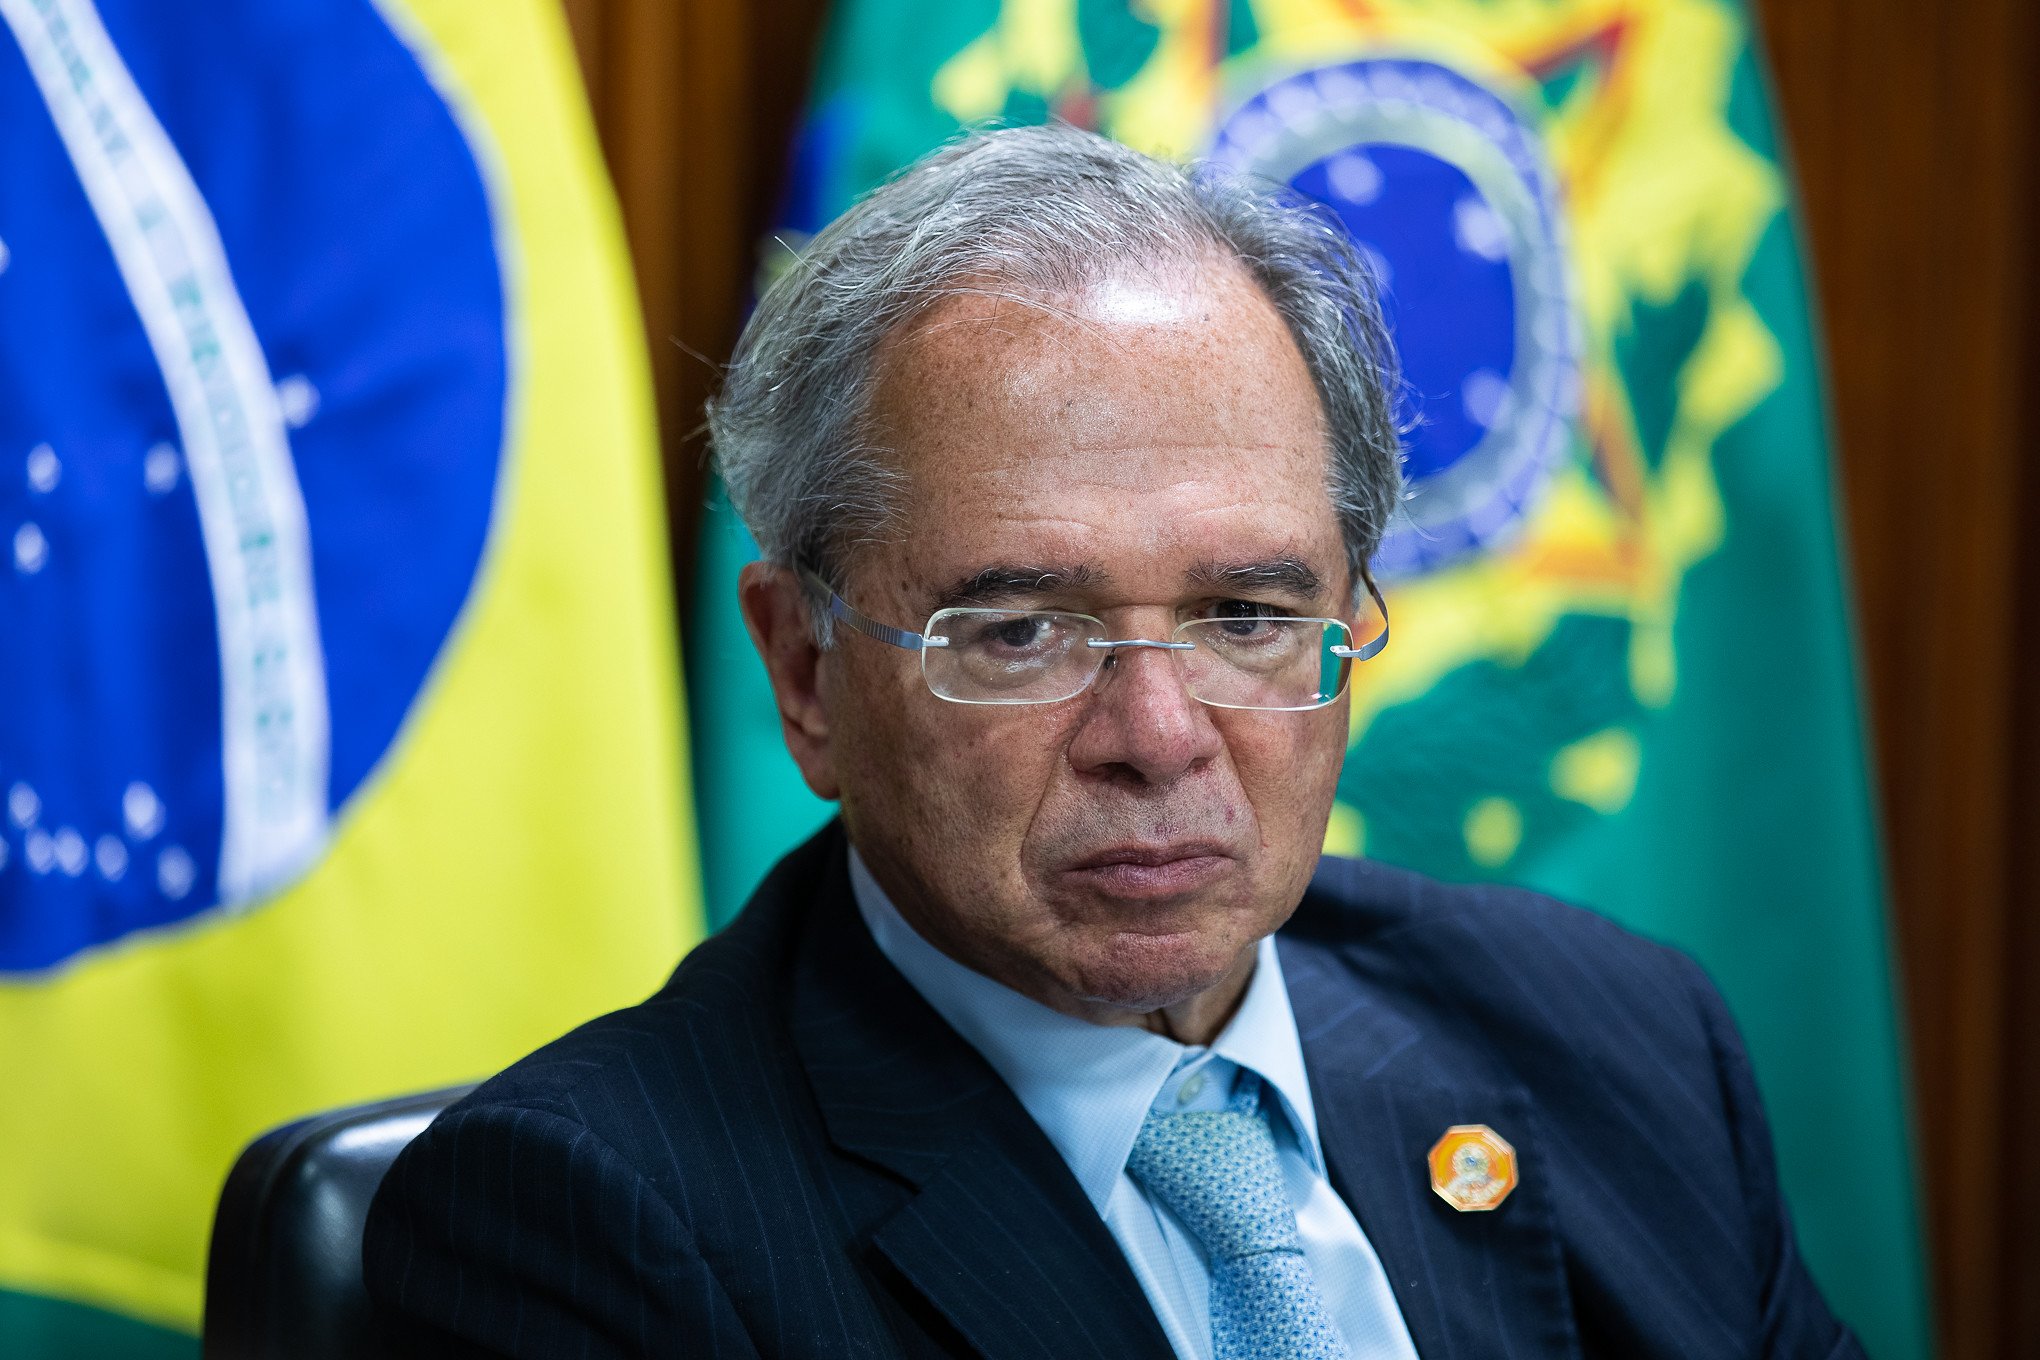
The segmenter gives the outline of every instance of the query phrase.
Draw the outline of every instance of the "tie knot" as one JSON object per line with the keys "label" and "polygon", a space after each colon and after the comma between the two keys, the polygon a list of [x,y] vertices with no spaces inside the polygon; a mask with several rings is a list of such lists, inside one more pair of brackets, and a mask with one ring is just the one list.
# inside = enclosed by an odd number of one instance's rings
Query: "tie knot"
{"label": "tie knot", "polygon": [[1289,1201],[1272,1135],[1264,1116],[1251,1108],[1182,1113],[1149,1112],[1128,1161],[1127,1171],[1176,1214],[1216,1260],[1232,1261],[1262,1252],[1300,1249],[1295,1216]]}

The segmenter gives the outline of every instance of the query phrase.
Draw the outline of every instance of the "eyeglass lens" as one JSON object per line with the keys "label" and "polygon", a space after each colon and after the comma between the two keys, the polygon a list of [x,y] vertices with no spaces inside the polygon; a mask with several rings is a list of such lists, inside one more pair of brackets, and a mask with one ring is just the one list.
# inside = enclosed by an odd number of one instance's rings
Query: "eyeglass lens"
{"label": "eyeglass lens", "polygon": [[[1108,638],[1099,619],[1073,613],[957,608],[940,611],[928,622],[928,635],[947,644],[922,650],[924,676],[935,695],[957,702],[984,704],[1047,703],[1072,697],[1091,685],[1111,651],[1088,645]],[[1174,640],[1192,647],[1172,652],[1188,690],[1199,700],[1215,706],[1258,709],[1309,709],[1332,702],[1344,688],[1351,663],[1331,650],[1349,644],[1345,626],[1316,619],[1247,617],[1191,620],[1177,627]]]}

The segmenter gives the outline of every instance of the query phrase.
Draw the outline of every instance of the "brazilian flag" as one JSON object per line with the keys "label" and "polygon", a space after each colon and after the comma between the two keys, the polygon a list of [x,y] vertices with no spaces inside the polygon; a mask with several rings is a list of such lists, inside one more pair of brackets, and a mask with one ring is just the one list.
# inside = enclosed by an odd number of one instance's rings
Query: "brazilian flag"
{"label": "brazilian flag", "polygon": [[[782,239],[795,246],[877,181],[970,123],[1064,118],[1165,157],[1208,157],[1291,186],[1333,210],[1376,263],[1406,373],[1410,502],[1379,558],[1397,628],[1391,648],[1355,673],[1350,751],[1328,839],[1331,850],[1367,854],[1453,879],[1513,879],[1582,903],[1697,954],[1725,990],[1749,1038],[1807,1258],[1831,1299],[1881,1360],[1925,1355],[1927,1324],[1879,860],[1846,597],[1839,568],[1818,361],[1780,151],[1745,9],[1725,0],[838,0],[794,164]],[[702,812],[711,906],[727,914],[776,855],[824,816],[781,751],[771,699],[735,618],[733,574],[754,549],[725,507],[707,525],[695,648],[698,776],[719,793]]]}
{"label": "brazilian flag", "polygon": [[647,362],[628,264],[561,13],[547,0],[0,0],[0,1356],[193,1357],[213,1200],[239,1147],[268,1126],[334,1105],[477,1078],[589,1016],[648,993],[700,926]]}

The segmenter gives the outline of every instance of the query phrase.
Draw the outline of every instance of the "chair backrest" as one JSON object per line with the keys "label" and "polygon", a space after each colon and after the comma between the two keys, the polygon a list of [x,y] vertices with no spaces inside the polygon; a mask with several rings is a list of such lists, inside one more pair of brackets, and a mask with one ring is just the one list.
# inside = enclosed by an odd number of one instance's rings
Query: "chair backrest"
{"label": "chair backrest", "polygon": [[471,1088],[461,1087],[327,1112],[283,1126],[260,1137],[241,1154],[224,1185],[215,1219],[209,1257],[203,1328],[204,1360],[364,1360],[384,1354],[362,1275],[361,1248],[368,1209],[382,1178],[400,1151],[445,1108]]}

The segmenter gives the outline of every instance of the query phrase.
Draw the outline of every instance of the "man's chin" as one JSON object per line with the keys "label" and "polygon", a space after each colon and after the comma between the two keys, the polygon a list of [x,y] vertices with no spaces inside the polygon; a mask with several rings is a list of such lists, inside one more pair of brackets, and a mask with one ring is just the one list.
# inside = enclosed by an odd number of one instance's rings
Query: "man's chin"
{"label": "man's chin", "polygon": [[1227,946],[1198,933],[1165,934],[1118,932],[1100,947],[1098,954],[1079,965],[1076,991],[1094,1004],[1135,1015],[1184,1006],[1232,980],[1242,961],[1242,953],[1256,942]]}

